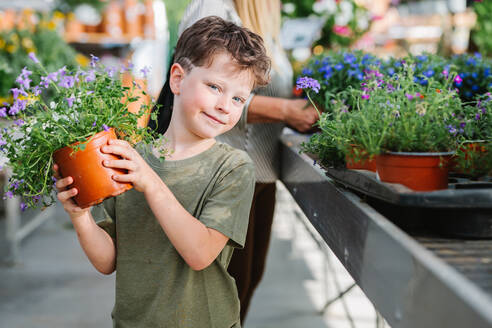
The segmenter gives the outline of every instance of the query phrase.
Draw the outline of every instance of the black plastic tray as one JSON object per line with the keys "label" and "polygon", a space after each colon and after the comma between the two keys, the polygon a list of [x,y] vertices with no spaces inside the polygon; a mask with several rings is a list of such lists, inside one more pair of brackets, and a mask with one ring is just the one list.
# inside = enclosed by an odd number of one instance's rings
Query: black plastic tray
{"label": "black plastic tray", "polygon": [[448,189],[429,192],[416,192],[400,184],[386,183],[380,181],[377,177],[376,173],[365,170],[356,170],[327,168],[323,167],[329,177],[341,184],[349,188],[354,189],[375,198],[398,205],[441,208],[476,208],[492,209],[492,179],[489,177],[476,181],[457,176],[450,176],[449,181]]}
{"label": "black plastic tray", "polygon": [[454,237],[472,239],[492,239],[492,181],[490,176],[476,182],[459,176],[450,176],[448,189],[429,192],[416,192],[402,185],[382,182],[377,177],[376,173],[364,170],[354,170],[327,168],[323,167],[327,175],[336,182],[365,196],[365,201],[372,206],[382,214],[407,231],[419,234],[423,232]]}

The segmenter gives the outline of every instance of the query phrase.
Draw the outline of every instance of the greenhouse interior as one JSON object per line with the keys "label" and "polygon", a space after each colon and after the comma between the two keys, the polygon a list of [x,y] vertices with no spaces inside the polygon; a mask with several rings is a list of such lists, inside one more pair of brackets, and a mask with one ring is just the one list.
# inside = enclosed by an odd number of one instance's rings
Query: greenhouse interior
{"label": "greenhouse interior", "polygon": [[19,328],[111,327],[286,328],[435,328],[492,327],[492,0],[0,0],[0,241],[0,327]]}

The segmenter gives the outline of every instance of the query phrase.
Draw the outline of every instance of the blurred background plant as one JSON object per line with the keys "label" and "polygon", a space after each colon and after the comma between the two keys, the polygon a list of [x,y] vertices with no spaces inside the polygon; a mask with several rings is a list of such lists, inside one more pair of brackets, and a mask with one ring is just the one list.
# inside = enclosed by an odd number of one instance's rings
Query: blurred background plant
{"label": "blurred background plant", "polygon": [[351,45],[361,37],[369,29],[372,17],[366,8],[358,4],[353,0],[282,0],[282,13],[285,18],[294,18],[314,16],[321,17],[325,19],[324,25],[321,31],[320,38],[312,46],[320,45],[326,48],[336,48],[347,47]]}
{"label": "blurred background plant", "polygon": [[[0,98],[4,98],[2,102],[11,102],[9,95],[10,88],[14,88],[15,80],[24,67],[32,68],[33,64],[27,55],[31,52],[35,53],[38,57],[46,66],[49,71],[54,71],[64,66],[71,69],[86,64],[86,59],[83,55],[78,55],[73,48],[69,46],[59,34],[56,29],[57,25],[57,14],[49,15],[44,15],[40,14],[36,16],[38,21],[37,24],[25,24],[19,25],[9,30],[0,31]],[[40,83],[37,79],[34,83]]]}
{"label": "blurred background plant", "polygon": [[478,47],[480,52],[484,55],[488,56],[492,55],[492,22],[491,18],[492,8],[492,1],[473,1],[473,8],[477,16],[476,24],[472,32],[471,38],[475,43]]}

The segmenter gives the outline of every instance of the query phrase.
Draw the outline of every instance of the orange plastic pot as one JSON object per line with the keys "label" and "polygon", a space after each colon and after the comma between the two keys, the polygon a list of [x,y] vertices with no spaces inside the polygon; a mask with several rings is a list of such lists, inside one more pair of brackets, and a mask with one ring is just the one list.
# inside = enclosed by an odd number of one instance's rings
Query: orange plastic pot
{"label": "orange plastic pot", "polygon": [[132,184],[126,183],[120,183],[113,180],[112,176],[116,174],[125,174],[127,170],[114,169],[103,166],[103,160],[120,159],[116,156],[111,154],[106,154],[101,152],[101,147],[107,144],[109,139],[117,139],[114,130],[110,130],[100,132],[93,136],[87,144],[84,150],[74,151],[73,148],[67,146],[54,152],[53,157],[55,162],[59,167],[59,172],[62,177],[72,176],[73,182],[68,188],[75,187],[79,192],[74,198],[77,205],[83,208],[95,205],[110,197],[118,195],[132,188]]}
{"label": "orange plastic pot", "polygon": [[[346,155],[345,159],[346,163],[346,168],[349,169],[359,169],[368,170],[374,172],[376,172],[376,162],[374,157],[370,158],[365,151],[366,150],[362,150],[358,147],[354,145],[352,145],[352,149],[350,153]],[[356,157],[354,149],[359,148],[359,153],[360,151],[359,157],[361,157],[361,159],[357,160],[355,159]]]}
{"label": "orange plastic pot", "polygon": [[402,184],[415,191],[430,191],[443,189],[447,189],[448,185],[448,173],[449,163],[452,153],[389,153],[381,155],[376,158],[377,170],[378,175],[381,181],[385,182]]}

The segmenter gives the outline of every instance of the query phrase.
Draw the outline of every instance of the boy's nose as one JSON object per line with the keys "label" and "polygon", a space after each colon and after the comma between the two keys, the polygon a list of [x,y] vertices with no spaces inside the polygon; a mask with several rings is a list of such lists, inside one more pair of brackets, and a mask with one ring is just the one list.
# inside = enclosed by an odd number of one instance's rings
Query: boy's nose
{"label": "boy's nose", "polygon": [[231,105],[229,100],[228,97],[225,97],[223,96],[218,98],[216,105],[216,109],[217,109],[227,114],[230,112],[230,107]]}

